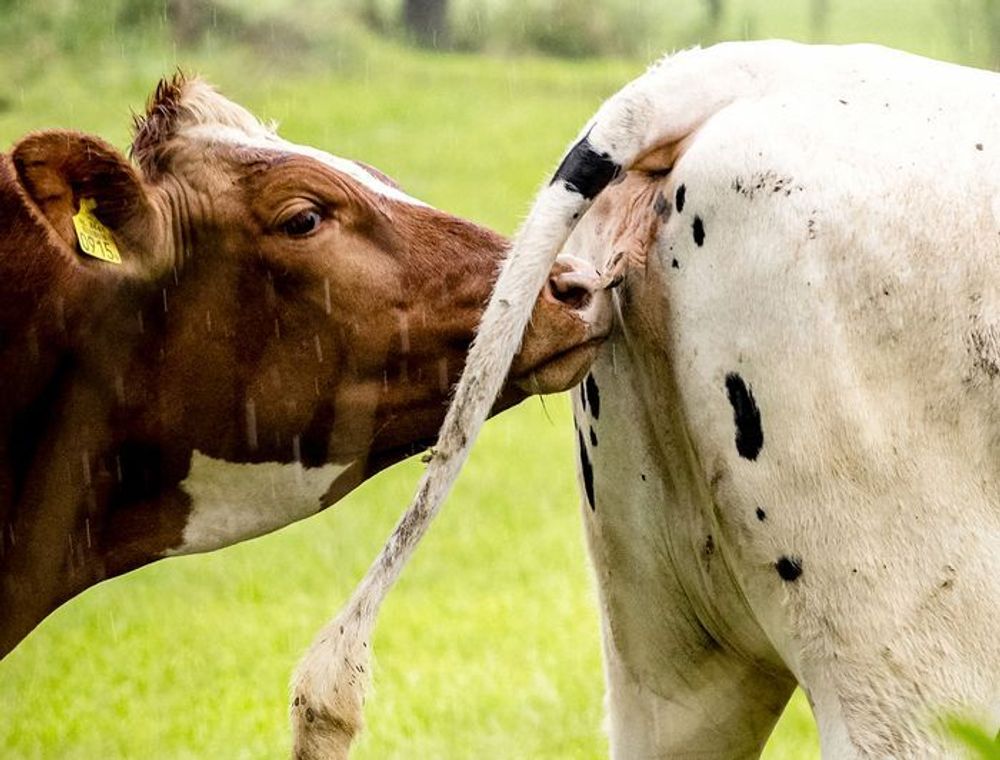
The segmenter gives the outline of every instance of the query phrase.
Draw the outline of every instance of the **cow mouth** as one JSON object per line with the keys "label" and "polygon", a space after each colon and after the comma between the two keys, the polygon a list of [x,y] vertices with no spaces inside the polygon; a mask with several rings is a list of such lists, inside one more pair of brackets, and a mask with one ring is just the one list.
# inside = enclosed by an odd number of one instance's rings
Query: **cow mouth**
{"label": "cow mouth", "polygon": [[512,384],[525,393],[536,395],[555,393],[567,390],[578,384],[583,378],[595,359],[608,334],[605,332],[578,343],[540,361],[519,373],[519,377],[511,379]]}

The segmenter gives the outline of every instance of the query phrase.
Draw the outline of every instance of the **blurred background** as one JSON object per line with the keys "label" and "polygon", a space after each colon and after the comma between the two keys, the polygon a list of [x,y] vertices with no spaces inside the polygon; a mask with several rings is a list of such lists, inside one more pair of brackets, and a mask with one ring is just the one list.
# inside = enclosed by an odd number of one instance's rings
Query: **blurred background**
{"label": "blurred background", "polygon": [[[0,151],[34,128],[65,127],[94,132],[126,150],[132,111],[141,112],[158,79],[178,69],[201,74],[260,116],[278,121],[283,136],[375,165],[420,199],[510,234],[562,151],[600,102],[664,52],[717,40],[784,37],[808,41],[877,42],[956,62],[994,68],[1000,63],[1000,0],[341,0],[260,0],[252,5],[231,0],[0,0]],[[326,513],[283,531],[215,554],[166,561],[90,590],[52,616],[0,665],[0,758],[270,758],[288,756],[287,682],[298,657],[321,625],[345,600],[408,501],[421,469],[412,460],[382,474]],[[598,616],[579,520],[572,428],[566,398],[532,399],[490,423],[441,517],[385,607],[375,642],[378,664],[359,758],[605,758]],[[809,760],[820,755],[807,704],[796,694],[766,751],[767,760]]]}

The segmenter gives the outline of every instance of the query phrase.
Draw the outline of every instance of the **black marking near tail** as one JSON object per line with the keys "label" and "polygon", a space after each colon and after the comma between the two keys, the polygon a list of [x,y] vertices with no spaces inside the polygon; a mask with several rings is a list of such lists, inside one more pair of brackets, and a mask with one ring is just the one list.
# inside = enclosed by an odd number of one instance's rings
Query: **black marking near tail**
{"label": "black marking near tail", "polygon": [[592,200],[614,179],[621,173],[622,167],[613,161],[607,153],[599,153],[594,150],[589,140],[589,132],[567,153],[554,175],[550,185],[562,180],[568,189],[581,195],[588,200]]}
{"label": "black marking near tail", "polygon": [[585,379],[584,384],[585,391],[591,407],[591,412],[595,420],[600,417],[601,401],[599,388],[592,374],[588,373]]}
{"label": "black marking near tail", "polygon": [[591,507],[592,511],[596,511],[596,505],[594,492],[593,471],[582,432],[577,428],[581,470],[584,482],[584,487],[589,506]]}
{"label": "black marking near tail", "polygon": [[728,373],[725,378],[725,384],[729,400],[733,408],[736,431],[735,443],[740,456],[751,461],[756,459],[762,447],[764,440],[762,429],[760,412],[752,393],[740,376],[735,373]]}

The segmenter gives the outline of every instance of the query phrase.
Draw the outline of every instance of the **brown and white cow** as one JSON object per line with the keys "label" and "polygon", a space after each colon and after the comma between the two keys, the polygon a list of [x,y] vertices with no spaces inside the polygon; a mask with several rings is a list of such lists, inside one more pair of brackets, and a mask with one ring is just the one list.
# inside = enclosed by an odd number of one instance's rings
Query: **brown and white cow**
{"label": "brown and white cow", "polygon": [[[162,83],[138,120],[132,151],[138,167],[96,137],[69,131],[31,133],[0,161],[0,657],[60,604],[87,587],[165,556],[210,550],[276,529],[330,505],[366,478],[432,442],[506,247],[502,237],[414,200],[381,174],[363,165],[290,143],[201,81],[178,77]],[[578,381],[607,329],[588,272],[562,262],[538,301],[534,326],[497,409],[512,405],[531,392],[563,389]],[[82,254],[73,221],[83,202],[120,249],[120,265]]]}

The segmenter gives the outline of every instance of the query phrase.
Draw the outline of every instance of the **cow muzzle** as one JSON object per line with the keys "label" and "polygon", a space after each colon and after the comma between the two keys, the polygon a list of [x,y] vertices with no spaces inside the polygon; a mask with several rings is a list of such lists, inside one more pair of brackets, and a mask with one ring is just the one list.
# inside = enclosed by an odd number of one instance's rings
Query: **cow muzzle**
{"label": "cow muzzle", "polygon": [[612,324],[612,303],[610,291],[603,286],[600,275],[590,263],[574,256],[563,254],[557,258],[549,277],[536,302],[521,350],[514,361],[510,376],[513,385],[530,394],[546,394],[565,390],[579,383],[596,357],[601,345],[610,332]]}

